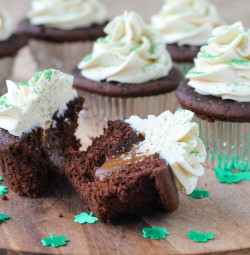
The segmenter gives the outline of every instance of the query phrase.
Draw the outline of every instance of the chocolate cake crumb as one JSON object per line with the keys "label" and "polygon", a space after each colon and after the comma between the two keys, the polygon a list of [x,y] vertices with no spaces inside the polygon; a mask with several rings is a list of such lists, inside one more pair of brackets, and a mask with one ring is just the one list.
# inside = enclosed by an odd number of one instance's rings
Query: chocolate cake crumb
{"label": "chocolate cake crumb", "polygon": [[1,199],[5,201],[9,199],[8,198],[6,195],[2,195],[4,196],[1,196]]}
{"label": "chocolate cake crumb", "polygon": [[107,158],[119,154],[126,152],[131,148],[133,144],[142,139],[128,124],[120,120],[108,122],[108,127],[104,130],[104,134],[94,140],[91,146],[84,152],[78,152],[72,149],[68,151],[66,160],[64,166],[67,177],[80,196],[85,202],[85,210],[90,211],[101,221],[110,222],[112,218],[125,213],[130,214],[147,210],[157,203],[161,203],[164,208],[169,211],[173,211],[177,209],[179,201],[178,194],[173,178],[168,165],[158,154],[147,156],[141,161],[132,165],[123,167],[120,171],[114,172],[105,183],[95,178],[95,170],[103,165]]}
{"label": "chocolate cake crumb", "polygon": [[[83,99],[79,97],[75,99],[67,104],[67,109],[62,116],[58,117],[56,112],[54,115],[53,119],[56,123],[56,127],[51,127],[45,131],[40,128],[35,129],[21,137],[13,136],[6,130],[0,128],[0,167],[6,180],[12,189],[20,195],[27,195],[31,197],[36,197],[42,193],[48,186],[49,180],[49,176],[56,171],[60,171],[66,149],[71,147],[78,151],[81,142],[74,136],[74,134],[78,125],[78,112],[82,109]],[[65,122],[66,118],[70,121]]]}

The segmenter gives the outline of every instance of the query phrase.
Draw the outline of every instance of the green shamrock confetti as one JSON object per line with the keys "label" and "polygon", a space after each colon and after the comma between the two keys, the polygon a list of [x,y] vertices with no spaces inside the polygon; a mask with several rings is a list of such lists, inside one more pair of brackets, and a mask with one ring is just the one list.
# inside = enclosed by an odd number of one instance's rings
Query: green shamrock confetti
{"label": "green shamrock confetti", "polygon": [[190,239],[194,240],[196,242],[207,242],[209,240],[214,238],[213,232],[212,234],[211,232],[205,233],[203,234],[201,230],[200,233],[193,230],[192,230],[190,231],[189,232],[189,233],[187,237]]}
{"label": "green shamrock confetti", "polygon": [[0,186],[0,196],[5,195],[3,194],[8,193],[8,191],[6,187],[4,186]]}
{"label": "green shamrock confetti", "polygon": [[43,245],[44,246],[48,246],[52,245],[51,246],[56,248],[57,247],[66,245],[66,241],[67,242],[70,240],[68,239],[64,236],[59,236],[55,237],[53,233],[51,233],[49,234],[51,238],[45,238],[41,240],[41,241]]}
{"label": "green shamrock confetti", "polygon": [[99,221],[97,217],[92,216],[93,214],[91,211],[89,215],[85,212],[84,212],[80,214],[75,216],[75,218],[74,222],[76,222],[80,224],[84,224],[86,223],[93,224],[98,221]]}
{"label": "green shamrock confetti", "polygon": [[170,234],[165,228],[157,228],[156,226],[152,226],[152,228],[145,228],[141,231],[143,232],[143,237],[146,238],[150,238],[154,240],[163,239]]}
{"label": "green shamrock confetti", "polygon": [[5,220],[10,218],[9,215],[0,214],[0,225],[2,222],[6,222],[7,221]]}
{"label": "green shamrock confetti", "polygon": [[241,172],[243,171],[233,173],[232,170],[224,170],[220,168],[214,168],[214,170],[218,179],[220,183],[226,183],[230,184],[233,183],[237,183],[244,180],[250,181],[250,172],[246,171]]}
{"label": "green shamrock confetti", "polygon": [[0,176],[0,185],[3,178]]}
{"label": "green shamrock confetti", "polygon": [[197,188],[197,190],[194,190],[190,196],[192,197],[190,198],[197,198],[202,199],[204,197],[209,197],[210,195],[208,191],[203,191],[199,189],[201,188]]}

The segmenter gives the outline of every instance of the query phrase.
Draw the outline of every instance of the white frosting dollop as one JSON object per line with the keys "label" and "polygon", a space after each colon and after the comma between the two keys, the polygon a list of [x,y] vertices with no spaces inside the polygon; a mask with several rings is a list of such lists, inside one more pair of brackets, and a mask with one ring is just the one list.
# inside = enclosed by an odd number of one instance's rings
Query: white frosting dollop
{"label": "white frosting dollop", "polygon": [[148,119],[141,119],[137,116],[132,116],[125,121],[134,129],[145,136],[145,140],[140,143],[139,150],[148,155],[159,153],[162,158],[166,160],[170,166],[178,188],[180,189],[184,188],[187,195],[191,194],[197,185],[198,177],[204,175],[204,167],[200,164],[206,160],[206,150],[204,145],[199,136],[199,127],[197,123],[191,121],[194,115],[191,111],[179,109],[173,114],[168,110],[157,117],[149,114]]}
{"label": "white frosting dollop", "polygon": [[57,110],[59,115],[63,113],[67,108],[67,103],[77,97],[77,92],[72,88],[73,82],[73,76],[61,72],[53,69],[49,69],[35,74],[35,75],[30,81],[22,83],[15,83],[11,81],[7,81],[8,92],[0,98],[0,127],[6,130],[11,134],[19,137],[23,134],[28,132],[38,127],[45,129],[51,126],[53,116]]}
{"label": "white frosting dollop", "polygon": [[100,81],[104,80],[125,83],[141,83],[161,78],[166,76],[172,67],[172,61],[167,51],[161,35],[159,32],[144,24],[143,18],[134,12],[125,12],[125,14],[115,18],[105,27],[104,32],[108,35],[104,38],[99,38],[94,45],[92,54],[88,55],[79,63],[78,68],[82,70],[81,75],[91,80]]}
{"label": "white frosting dollop", "polygon": [[31,5],[31,9],[29,13],[28,12],[28,17],[32,25],[45,25],[45,26],[68,30],[79,28],[89,27],[94,24],[102,24],[106,21],[107,17],[107,11],[105,6],[98,0],[33,0]]}
{"label": "white frosting dollop", "polygon": [[13,32],[13,24],[12,20],[10,16],[4,9],[0,8],[0,41],[4,41],[8,39],[11,35]]}
{"label": "white frosting dollop", "polygon": [[195,67],[189,71],[186,77],[189,79],[188,85],[194,88],[197,93],[204,95],[211,95],[219,97],[223,99],[231,99],[240,102],[250,102],[250,30],[245,30],[240,21],[230,26],[221,26],[214,30],[206,46],[202,47],[200,52],[195,60]]}
{"label": "white frosting dollop", "polygon": [[159,14],[152,16],[151,20],[152,24],[155,28],[159,29],[163,35],[165,43],[169,44],[176,43],[180,46],[184,45],[199,46],[204,45],[211,34],[212,30],[216,27],[221,24],[221,22],[215,6],[210,3],[206,0],[165,0],[165,3],[162,8]]}

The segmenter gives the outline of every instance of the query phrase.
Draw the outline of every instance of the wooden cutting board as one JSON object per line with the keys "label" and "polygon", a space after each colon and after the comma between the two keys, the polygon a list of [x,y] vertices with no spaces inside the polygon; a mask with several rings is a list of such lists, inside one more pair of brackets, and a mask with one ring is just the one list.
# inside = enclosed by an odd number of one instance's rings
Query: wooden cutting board
{"label": "wooden cutting board", "polygon": [[[121,254],[212,254],[250,254],[250,186],[248,181],[237,184],[219,184],[212,170],[207,170],[205,176],[200,179],[199,188],[210,191],[210,197],[201,199],[193,199],[180,193],[180,208],[175,212],[170,214],[156,208],[149,214],[132,216],[117,220],[111,225],[98,222],[93,225],[89,224],[81,225],[74,222],[74,216],[82,212],[82,203],[70,186],[62,190],[58,190],[46,197],[35,199],[20,197],[10,190],[7,195],[8,201],[0,200],[0,213],[10,215],[11,219],[0,225],[0,254]],[[151,226],[164,227],[171,234],[163,240],[144,239],[142,235],[142,228]],[[55,248],[42,246],[41,239],[48,237],[51,232],[57,235],[64,235],[71,240],[66,247]],[[215,239],[205,243],[197,243],[187,238],[188,230],[193,230],[214,233]],[[5,181],[1,184],[8,186]],[[64,217],[60,218],[61,213]]]}

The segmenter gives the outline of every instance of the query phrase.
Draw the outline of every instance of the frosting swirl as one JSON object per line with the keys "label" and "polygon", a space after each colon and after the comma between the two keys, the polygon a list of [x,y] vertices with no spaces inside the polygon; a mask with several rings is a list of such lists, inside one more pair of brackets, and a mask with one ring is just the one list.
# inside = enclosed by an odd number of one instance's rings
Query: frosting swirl
{"label": "frosting swirl", "polygon": [[194,115],[191,111],[179,109],[173,115],[169,110],[156,117],[150,114],[147,119],[141,119],[137,116],[130,117],[126,122],[137,131],[145,136],[145,140],[140,143],[139,150],[148,155],[159,153],[161,157],[167,161],[171,168],[178,189],[184,189],[187,195],[191,194],[197,185],[198,177],[204,175],[204,167],[200,164],[206,160],[206,150],[204,144],[198,136],[199,134],[199,127],[197,123],[191,121]]}
{"label": "frosting swirl", "polygon": [[204,45],[211,34],[212,30],[216,27],[221,24],[216,8],[212,4],[205,0],[165,0],[165,3],[162,8],[159,14],[152,16],[151,20],[153,26],[159,30],[163,35],[165,43],[169,44],[176,43],[180,46],[184,45],[199,46]]}
{"label": "frosting swirl", "polygon": [[31,5],[31,9],[29,13],[28,12],[28,17],[32,25],[44,25],[49,27],[53,27],[66,30],[74,29],[78,28],[89,27],[94,24],[102,24],[106,21],[107,17],[107,11],[104,5],[98,0],[33,0]]}
{"label": "frosting swirl", "polygon": [[200,52],[195,60],[195,67],[189,71],[186,77],[189,79],[188,85],[194,88],[197,93],[204,95],[211,95],[227,99],[235,100],[239,102],[250,102],[250,30],[245,30],[240,21],[230,26],[221,26],[214,30],[206,46],[202,47]]}
{"label": "frosting swirl", "polygon": [[76,90],[72,89],[73,81],[73,76],[61,72],[56,70],[50,69],[35,74],[35,76],[29,81],[22,83],[15,83],[11,81],[7,81],[8,93],[0,97],[0,128],[7,130],[10,134],[20,137],[23,133],[27,133],[34,128],[39,127],[45,129],[51,126],[53,115],[58,111],[59,116],[67,108],[66,104],[77,96]]}
{"label": "frosting swirl", "polygon": [[78,65],[82,75],[83,76],[91,80],[100,81],[105,80],[126,83],[142,83],[151,80],[155,80],[166,76],[172,67],[172,61],[166,49],[160,33],[146,25],[140,16],[134,12],[125,12],[124,16],[119,16],[115,18],[105,27],[104,32],[108,35],[104,38],[100,38],[95,42],[92,53],[84,58]]}
{"label": "frosting swirl", "polygon": [[13,31],[13,25],[12,20],[8,13],[4,10],[1,7],[0,10],[0,41],[4,41],[8,39],[11,35]]}

